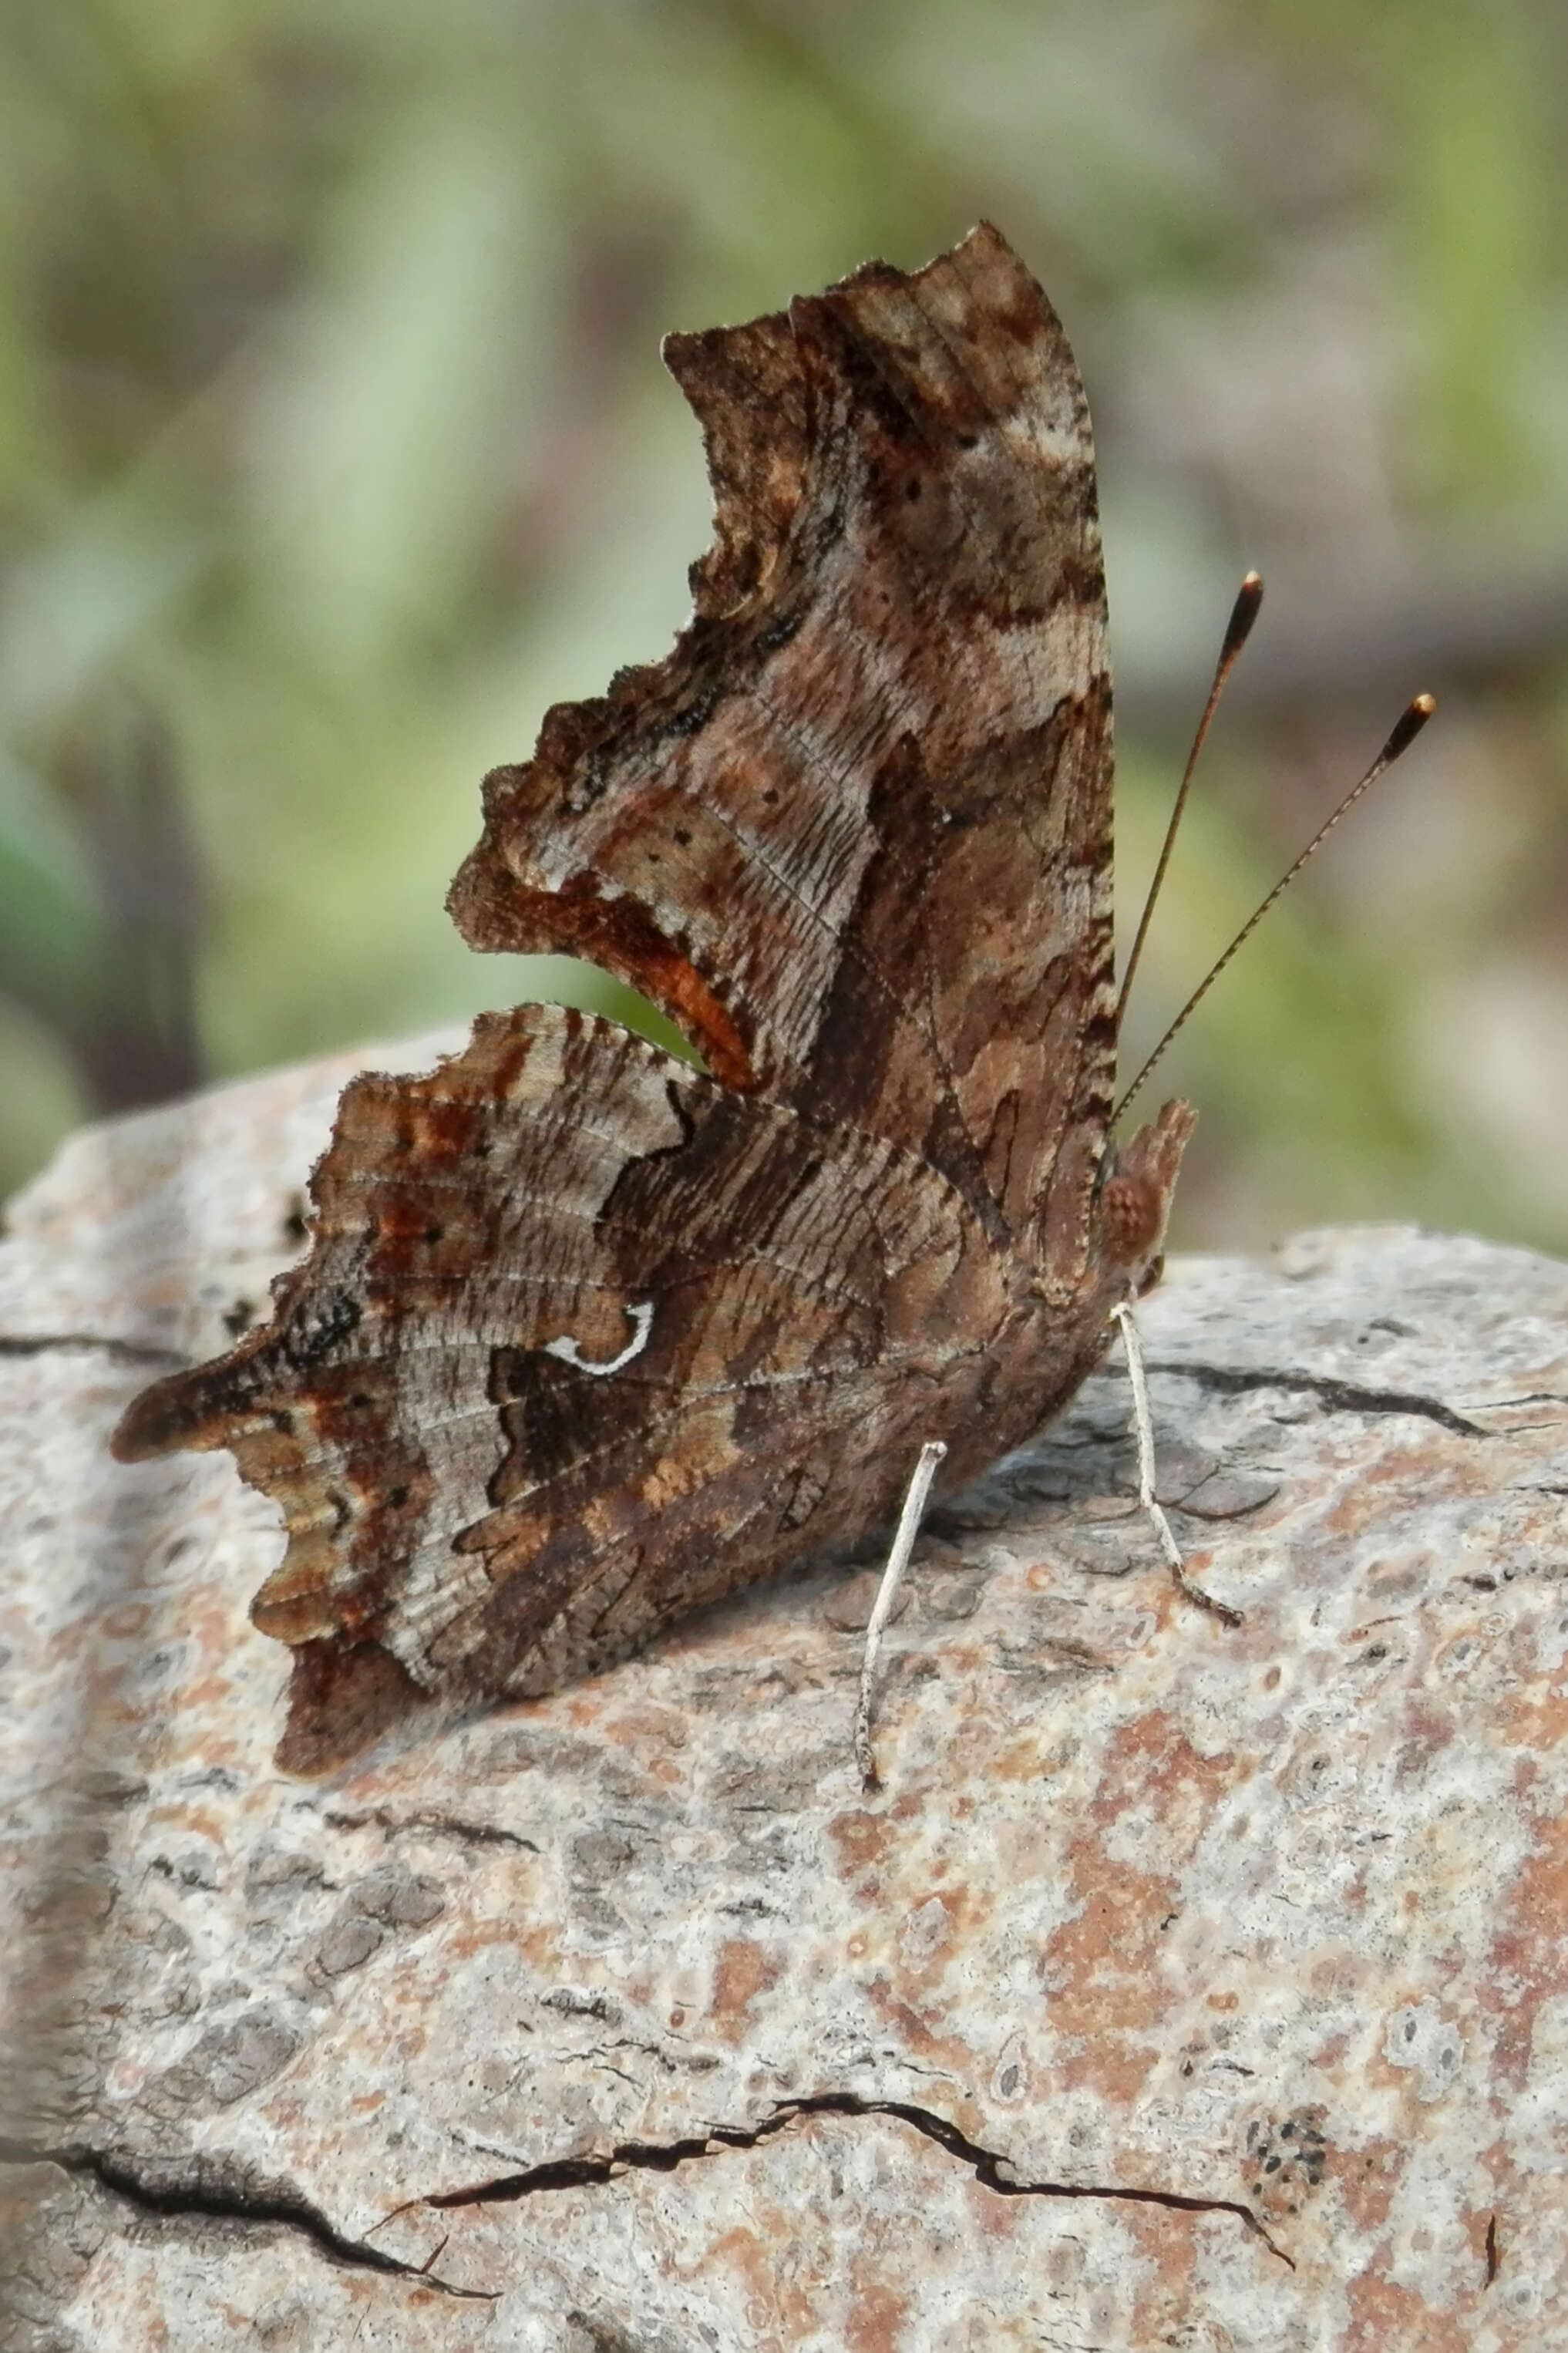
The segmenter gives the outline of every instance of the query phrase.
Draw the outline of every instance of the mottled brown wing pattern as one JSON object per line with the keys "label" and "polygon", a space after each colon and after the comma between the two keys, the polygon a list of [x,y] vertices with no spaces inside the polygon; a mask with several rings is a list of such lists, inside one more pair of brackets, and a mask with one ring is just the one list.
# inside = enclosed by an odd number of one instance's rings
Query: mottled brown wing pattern
{"label": "mottled brown wing pattern", "polygon": [[325,1770],[432,1692],[459,1700],[540,1692],[619,1657],[686,1609],[890,1515],[921,1440],[946,1438],[952,1480],[994,1459],[1072,1390],[1102,1350],[1108,1311],[1156,1251],[1190,1114],[1173,1106],[1113,1165],[1106,1150],[1114,1045],[1110,934],[1110,706],[1091,448],[1078,373],[1050,306],[994,230],[908,278],[879,263],[780,316],[669,343],[668,357],[702,420],[717,501],[714,545],[693,571],[695,616],[665,663],[623,674],[604,701],[552,711],[531,763],[487,779],[485,835],[454,884],[453,912],[476,946],[584,952],[655,997],[705,1054],[702,1074],[608,1024],[546,1007],[480,1018],[468,1048],[426,1077],[356,1079],[313,1181],[310,1257],[276,1284],[272,1320],[218,1361],[158,1383],[131,1408],[115,1444],[131,1460],[174,1447],[226,1447],[284,1513],[289,1546],[253,1614],[296,1653],[284,1766]]}
{"label": "mottled brown wing pattern", "polygon": [[217,1363],[158,1383],[132,1409],[118,1443],[131,1456],[176,1444],[231,1447],[245,1475],[281,1504],[289,1546],[253,1607],[256,1622],[300,1654],[286,1762],[309,1770],[433,1687],[461,1696],[538,1691],[624,1653],[670,1616],[732,1586],[737,1541],[761,1575],[799,1551],[819,1511],[832,1526],[870,1491],[890,1509],[909,1448],[894,1444],[880,1487],[863,1462],[868,1417],[923,1428],[984,1376],[972,1338],[999,1323],[1006,1282],[988,1240],[941,1176],[857,1131],[816,1132],[790,1110],[747,1102],[614,1025],[552,1007],[482,1018],[468,1050],[423,1079],[363,1076],[345,1090],[332,1145],[312,1181],[314,1243],[309,1261],[279,1281],[272,1320]]}
{"label": "mottled brown wing pattern", "polygon": [[1110,691],[1091,442],[1083,390],[1059,322],[1005,241],[984,227],[912,278],[878,264],[755,326],[668,339],[665,355],[703,424],[717,491],[716,553],[694,571],[695,617],[666,662],[621,674],[605,701],[552,711],[532,761],[487,779],[485,835],[454,884],[453,913],[474,946],[590,955],[651,996],[696,1039],[719,1079],[897,1142],[948,1174],[999,1240],[1011,1235],[1070,1291],[1081,1271],[1088,1198],[1109,1113],[1114,1049],[1110,924]]}

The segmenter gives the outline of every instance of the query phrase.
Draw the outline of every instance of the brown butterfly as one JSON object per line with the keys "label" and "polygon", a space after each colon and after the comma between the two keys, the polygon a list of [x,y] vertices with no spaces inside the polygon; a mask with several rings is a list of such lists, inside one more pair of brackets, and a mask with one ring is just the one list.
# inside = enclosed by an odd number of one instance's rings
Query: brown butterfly
{"label": "brown butterfly", "polygon": [[946,1440],[945,1486],[969,1479],[1062,1405],[1105,1351],[1112,1309],[1153,1271],[1192,1112],[1173,1103],[1119,1152],[1110,1139],[1117,1039],[1111,928],[1111,700],[1091,435],[1080,376],[1052,307],[998,232],[984,226],[918,273],[875,263],[784,313],[666,342],[665,357],[702,423],[716,501],[714,544],[693,569],[694,617],[664,662],[619,673],[605,699],[550,711],[532,760],[486,779],[484,837],[456,878],[450,910],[473,947],[585,955],[662,1006],[706,1060],[701,1073],[608,1021],[546,1006],[480,1017],[467,1049],[426,1076],[355,1078],[313,1180],[310,1253],[275,1284],[273,1318],[220,1359],[157,1382],[132,1404],[113,1440],[121,1459],[219,1447],[284,1511],[289,1549],[252,1607],[256,1624],[296,1651],[283,1767],[327,1770],[419,1702],[536,1695],[623,1657],[681,1613],[891,1517],[923,1440]]}

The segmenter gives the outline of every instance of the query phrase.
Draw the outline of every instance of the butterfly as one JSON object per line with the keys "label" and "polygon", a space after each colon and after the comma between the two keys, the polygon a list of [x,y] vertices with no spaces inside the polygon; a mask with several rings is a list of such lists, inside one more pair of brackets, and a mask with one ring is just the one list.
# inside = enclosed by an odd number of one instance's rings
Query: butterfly
{"label": "butterfly", "polygon": [[254,1622],[295,1652],[280,1767],[326,1772],[416,1709],[538,1695],[622,1659],[685,1612],[890,1519],[924,1442],[945,1441],[944,1485],[970,1479],[1060,1408],[1103,1355],[1115,1306],[1154,1276],[1192,1111],[1176,1102],[1120,1148],[1111,1140],[1117,1029],[1111,909],[1111,694],[1091,429],[1079,375],[1056,312],[1005,239],[985,225],[913,274],[878,262],[752,323],[668,338],[664,356],[701,424],[715,500],[713,544],[692,569],[693,616],[664,661],[619,672],[603,698],[549,711],[532,759],[486,778],[483,836],[456,877],[449,909],[476,949],[575,954],[628,981],[679,1024],[701,1069],[605,1020],[549,1005],[481,1015],[466,1049],[426,1075],[355,1077],[312,1180],[310,1252],[275,1282],[271,1319],[215,1361],[161,1378],[132,1403],[112,1441],[121,1459],[221,1447],[283,1512],[288,1550],[253,1602]]}

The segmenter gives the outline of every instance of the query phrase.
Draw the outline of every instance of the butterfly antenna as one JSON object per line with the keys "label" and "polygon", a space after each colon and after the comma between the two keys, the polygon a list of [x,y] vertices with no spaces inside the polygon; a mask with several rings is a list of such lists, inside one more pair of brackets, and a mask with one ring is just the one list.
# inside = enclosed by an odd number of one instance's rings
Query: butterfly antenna
{"label": "butterfly antenna", "polygon": [[1226,630],[1209,693],[1194,739],[1121,984],[1116,1010],[1118,1032],[1186,803],[1194,770],[1227,680],[1258,617],[1263,596],[1264,581],[1256,571],[1249,571],[1239,587]]}
{"label": "butterfly antenna", "polygon": [[1176,1016],[1114,1109],[1112,1123],[1118,1122],[1174,1038],[1261,920],[1313,855],[1334,827],[1412,744],[1436,709],[1435,699],[1429,692],[1417,695],[1403,712],[1373,763],[1333,811],[1252,914]]}

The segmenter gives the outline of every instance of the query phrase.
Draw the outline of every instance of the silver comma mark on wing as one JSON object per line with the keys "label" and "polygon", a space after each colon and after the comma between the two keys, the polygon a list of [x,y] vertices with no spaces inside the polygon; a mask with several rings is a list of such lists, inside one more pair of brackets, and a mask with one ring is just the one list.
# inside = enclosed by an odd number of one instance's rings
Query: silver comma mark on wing
{"label": "silver comma mark on wing", "polygon": [[616,1373],[641,1353],[647,1345],[650,1335],[654,1310],[652,1302],[629,1303],[624,1311],[634,1325],[633,1337],[618,1354],[609,1360],[596,1363],[583,1356],[576,1341],[569,1335],[563,1335],[544,1345],[543,1351],[594,1377],[604,1377]]}

